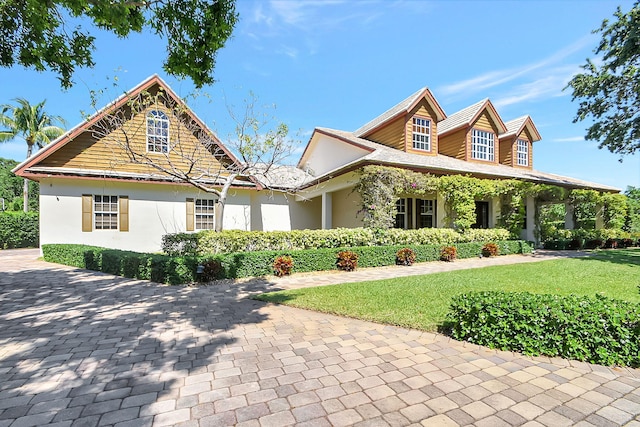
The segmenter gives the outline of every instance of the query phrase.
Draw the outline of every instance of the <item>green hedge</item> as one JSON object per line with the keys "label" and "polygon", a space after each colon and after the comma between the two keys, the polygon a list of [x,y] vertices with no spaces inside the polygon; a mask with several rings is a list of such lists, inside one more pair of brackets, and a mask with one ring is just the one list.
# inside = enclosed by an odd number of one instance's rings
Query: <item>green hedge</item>
{"label": "green hedge", "polygon": [[39,217],[37,212],[4,212],[0,214],[0,249],[5,249],[31,247],[39,247]]}
{"label": "green hedge", "polygon": [[355,228],[340,228],[327,230],[308,230],[274,231],[273,232],[228,230],[220,232],[204,231],[197,233],[182,233],[163,235],[162,251],[170,255],[196,255],[273,250],[283,251],[311,249],[369,246],[412,245],[450,245],[455,243],[470,242],[503,241],[510,238],[509,231],[502,229],[471,229],[461,233],[451,229],[425,228],[416,230]]}
{"label": "green hedge", "polygon": [[[198,265],[210,260],[217,260],[222,264],[223,278],[259,277],[273,274],[273,261],[280,255],[290,255],[294,262],[293,272],[305,272],[335,270],[336,253],[342,250],[351,250],[359,255],[358,267],[373,267],[395,265],[397,250],[408,246],[400,245],[388,246],[328,248],[311,250],[239,252],[206,256],[174,256],[141,253],[74,244],[43,244],[43,254],[46,261],[95,270],[126,277],[150,280],[157,282],[173,284],[191,283],[197,280],[196,270]],[[439,261],[442,245],[411,245],[417,256],[416,262]],[[497,241],[501,254],[530,253],[533,247],[527,242],[521,241]],[[483,243],[472,242],[456,244],[459,259],[480,256]]]}
{"label": "green hedge", "polygon": [[621,365],[640,367],[640,304],[619,301],[596,294],[595,298],[572,295],[566,296],[497,292],[492,291],[459,295],[454,298],[448,318],[448,323],[452,329],[452,336],[456,339],[503,350],[520,352],[529,355],[539,355],[556,356],[606,365]]}

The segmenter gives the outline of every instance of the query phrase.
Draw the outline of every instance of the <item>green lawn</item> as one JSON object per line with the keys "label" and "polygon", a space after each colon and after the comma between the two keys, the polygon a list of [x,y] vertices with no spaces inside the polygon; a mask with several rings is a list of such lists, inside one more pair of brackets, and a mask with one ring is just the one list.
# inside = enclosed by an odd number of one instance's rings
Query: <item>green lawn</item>
{"label": "green lawn", "polygon": [[603,251],[587,258],[562,259],[530,263],[490,267],[376,281],[344,284],[262,294],[255,299],[382,323],[435,332],[443,322],[453,296],[461,293],[486,290],[523,291],[563,295],[572,294],[594,295],[599,292],[609,297],[640,303],[640,249]]}

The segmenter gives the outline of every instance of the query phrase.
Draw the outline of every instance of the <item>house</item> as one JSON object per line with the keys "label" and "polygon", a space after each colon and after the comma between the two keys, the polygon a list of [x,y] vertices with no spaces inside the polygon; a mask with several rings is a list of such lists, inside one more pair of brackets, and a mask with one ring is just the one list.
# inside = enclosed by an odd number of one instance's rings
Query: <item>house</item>
{"label": "house", "polygon": [[[531,118],[527,116],[504,122],[489,99],[483,100],[448,117],[428,88],[421,89],[353,132],[324,128],[315,129],[296,167],[279,167],[264,175],[240,176],[233,180],[223,217],[219,216],[218,200],[212,194],[185,183],[172,174],[154,167],[163,164],[200,171],[199,179],[214,185],[222,182],[239,160],[158,76],[152,76],[17,166],[15,174],[40,182],[40,243],[77,243],[140,251],[159,251],[162,236],[171,233],[211,229],[221,220],[225,229],[256,230],[288,230],[363,226],[362,218],[358,214],[362,201],[353,190],[358,179],[356,171],[367,165],[391,166],[434,175],[459,174],[492,179],[514,178],[532,182],[618,193],[615,188],[537,171],[533,168],[535,143],[541,138]],[[402,196],[397,202],[396,226],[401,228],[444,227],[443,194],[434,193],[420,198]],[[495,200],[476,200],[477,227],[495,227],[499,208]],[[137,147],[146,161],[132,162],[128,147]],[[185,163],[185,153],[198,152],[198,162]],[[527,200],[527,223],[533,224],[532,200]],[[533,241],[532,227],[525,227],[523,237]]]}
{"label": "house", "polygon": [[[380,165],[406,169],[438,176],[455,174],[487,179],[515,179],[541,184],[548,184],[571,189],[587,189],[618,193],[619,189],[608,186],[534,170],[534,144],[542,138],[530,116],[524,116],[504,122],[489,99],[484,99],[448,117],[428,88],[422,88],[410,96],[353,132],[316,127],[298,164],[299,168],[309,172],[315,179],[298,190],[298,199],[320,200],[322,207],[322,228],[351,227],[362,226],[362,221],[357,214],[362,207],[361,199],[352,191],[358,179],[357,171],[366,165]],[[420,197],[400,197],[396,204],[397,213],[395,226],[401,228],[446,227],[443,195],[435,193]],[[496,226],[500,211],[498,199],[476,200],[476,228],[491,228]],[[529,196],[526,201],[526,216],[521,238],[534,241],[534,200]],[[568,214],[567,224],[570,229],[572,219]]]}

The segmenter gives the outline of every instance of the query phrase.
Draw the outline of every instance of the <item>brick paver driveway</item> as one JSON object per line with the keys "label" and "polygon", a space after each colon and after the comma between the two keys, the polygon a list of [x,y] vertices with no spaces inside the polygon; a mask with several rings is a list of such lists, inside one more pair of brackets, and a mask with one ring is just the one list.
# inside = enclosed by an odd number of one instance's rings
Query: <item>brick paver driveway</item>
{"label": "brick paver driveway", "polygon": [[640,372],[541,358],[533,359],[466,345],[435,335],[256,302],[242,297],[250,286],[173,287],[141,282],[35,261],[35,251],[0,251],[0,427],[56,424],[61,426],[130,425],[240,426],[333,425],[466,425],[491,426],[640,425]]}

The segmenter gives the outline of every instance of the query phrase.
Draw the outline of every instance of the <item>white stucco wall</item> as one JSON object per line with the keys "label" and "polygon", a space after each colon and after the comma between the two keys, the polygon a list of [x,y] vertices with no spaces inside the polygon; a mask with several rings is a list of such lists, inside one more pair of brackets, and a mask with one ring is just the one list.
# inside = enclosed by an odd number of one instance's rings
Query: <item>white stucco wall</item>
{"label": "white stucco wall", "polygon": [[[40,193],[40,244],[55,243],[75,243],[146,252],[160,252],[162,236],[168,233],[182,232],[186,231],[186,198],[215,198],[188,186],[180,185],[116,182],[117,181],[46,178],[41,180]],[[123,232],[116,230],[94,230],[90,232],[82,232],[82,194],[94,194],[125,196],[129,197],[129,232]],[[246,190],[239,190],[230,192],[224,216],[224,228],[250,230],[251,220],[250,192]]]}
{"label": "white stucco wall", "polygon": [[362,215],[357,215],[362,206],[361,196],[351,188],[344,189],[334,192],[332,199],[333,203],[332,208],[333,228],[350,228],[363,227]]}
{"label": "white stucco wall", "polygon": [[288,231],[294,229],[315,229],[320,228],[320,205],[315,201],[306,200],[296,201],[294,196],[273,191],[261,191],[251,193],[251,229],[269,231]]}
{"label": "white stucco wall", "polygon": [[322,134],[316,134],[317,141],[313,141],[312,145],[313,149],[307,160],[303,168],[309,168],[310,172],[313,176],[318,176],[349,163],[369,153],[368,151],[363,149]]}

